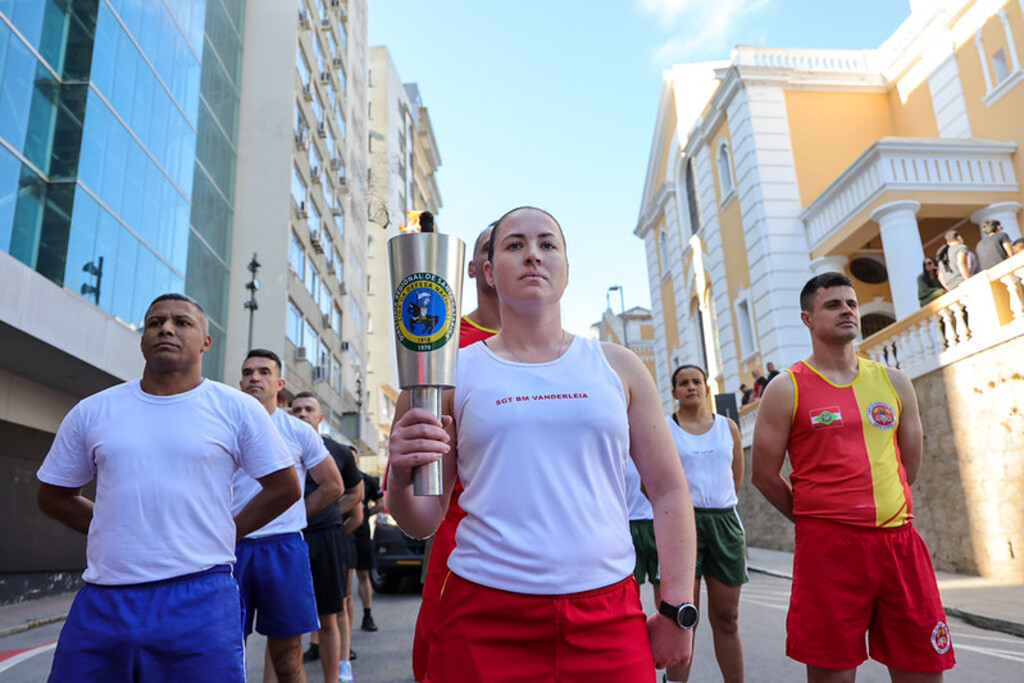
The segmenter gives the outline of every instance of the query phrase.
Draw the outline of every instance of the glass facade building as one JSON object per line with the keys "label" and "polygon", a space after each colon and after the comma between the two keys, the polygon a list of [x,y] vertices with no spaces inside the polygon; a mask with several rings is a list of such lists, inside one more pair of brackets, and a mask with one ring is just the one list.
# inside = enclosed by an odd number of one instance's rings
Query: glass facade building
{"label": "glass facade building", "polygon": [[222,378],[232,228],[244,9],[244,0],[0,0],[0,248],[48,279],[87,298],[131,327],[139,326],[149,300],[166,291],[184,291],[200,301],[210,316],[214,347],[205,359],[204,375]]}

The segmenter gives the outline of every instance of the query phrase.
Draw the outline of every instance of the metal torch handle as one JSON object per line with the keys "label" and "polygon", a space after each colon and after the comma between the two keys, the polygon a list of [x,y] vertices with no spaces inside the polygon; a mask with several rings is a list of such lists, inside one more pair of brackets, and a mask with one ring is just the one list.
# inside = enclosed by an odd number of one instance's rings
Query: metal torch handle
{"label": "metal torch handle", "polygon": [[[443,494],[442,471],[442,464],[440,460],[413,468],[413,480],[414,496],[439,496]],[[432,412],[440,420],[442,419],[441,388],[437,386],[421,386],[412,388],[410,392],[411,406],[415,408],[423,408]]]}

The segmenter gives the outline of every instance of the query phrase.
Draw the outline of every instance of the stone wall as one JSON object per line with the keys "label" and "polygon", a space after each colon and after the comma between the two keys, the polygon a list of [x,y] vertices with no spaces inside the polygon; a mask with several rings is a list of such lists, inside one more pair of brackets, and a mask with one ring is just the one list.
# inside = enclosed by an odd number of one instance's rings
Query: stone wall
{"label": "stone wall", "polygon": [[[915,523],[931,552],[936,570],[973,574],[1006,581],[1024,582],[1024,361],[1024,337],[1019,337],[914,379],[924,430],[924,453],[920,476],[913,486]],[[747,476],[740,498],[740,511],[746,528],[749,545],[791,551],[793,546],[793,527],[750,483],[750,450],[746,449]]]}

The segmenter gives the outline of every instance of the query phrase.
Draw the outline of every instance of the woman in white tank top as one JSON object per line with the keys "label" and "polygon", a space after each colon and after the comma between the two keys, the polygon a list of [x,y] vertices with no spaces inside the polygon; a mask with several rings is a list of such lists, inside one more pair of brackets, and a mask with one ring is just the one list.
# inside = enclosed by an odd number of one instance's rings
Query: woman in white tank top
{"label": "woman in white tank top", "polygon": [[[695,511],[699,553],[693,602],[699,606],[701,576],[705,580],[708,596],[707,614],[712,630],[716,657],[725,683],[739,683],[744,677],[742,646],[738,629],[738,609],[741,585],[746,581],[745,550],[742,527],[735,508],[744,473],[744,459],[739,428],[729,417],[712,413],[710,406],[710,389],[704,369],[693,365],[682,365],[672,375],[673,393],[679,408],[667,421],[686,475]],[[686,666],[669,666],[667,673],[667,681],[688,681],[690,667]]]}
{"label": "woman in white tank top", "polygon": [[[619,346],[575,337],[561,327],[560,299],[569,279],[564,237],[557,221],[544,210],[524,206],[506,213],[495,225],[484,275],[499,294],[502,328],[498,335],[460,350],[456,390],[445,393],[443,423],[422,409],[411,409],[405,392],[399,401],[389,443],[388,509],[408,535],[428,537],[442,520],[456,473],[466,487],[460,501],[467,515],[460,526],[444,586],[426,675],[433,683],[526,680],[563,681],[654,681],[655,668],[690,660],[694,612],[687,602],[693,594],[695,538],[688,488],[666,424],[654,417],[660,412],[657,391],[646,368],[633,353]],[[652,502],[662,568],[661,595],[673,616],[644,617],[635,580],[625,494],[625,459],[632,456]],[[445,496],[416,498],[412,492],[412,468],[441,458],[444,468]]]}

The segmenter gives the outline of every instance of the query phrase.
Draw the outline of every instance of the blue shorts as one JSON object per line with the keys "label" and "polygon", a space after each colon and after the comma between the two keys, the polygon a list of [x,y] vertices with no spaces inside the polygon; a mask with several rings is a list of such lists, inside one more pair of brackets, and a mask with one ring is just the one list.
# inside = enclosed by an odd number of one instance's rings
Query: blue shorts
{"label": "blue shorts", "polygon": [[53,682],[113,683],[141,681],[218,681],[245,683],[244,651],[237,586],[226,564],[195,574],[156,582],[123,586],[86,585],[76,596],[58,641],[49,680]]}
{"label": "blue shorts", "polygon": [[319,626],[311,576],[308,548],[299,532],[255,538],[243,538],[237,542],[234,572],[241,596],[243,632],[246,637],[253,632],[254,615],[256,631],[265,636],[281,638],[290,637],[318,630]]}

